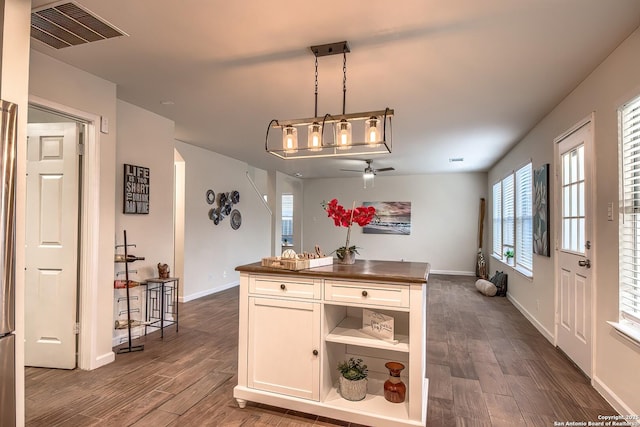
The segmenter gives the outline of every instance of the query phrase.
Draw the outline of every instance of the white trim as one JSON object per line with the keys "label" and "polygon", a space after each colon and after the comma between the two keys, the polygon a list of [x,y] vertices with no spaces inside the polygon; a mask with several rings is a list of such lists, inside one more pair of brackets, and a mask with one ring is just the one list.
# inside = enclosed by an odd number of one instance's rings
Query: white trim
{"label": "white trim", "polygon": [[608,324],[613,327],[620,336],[629,341],[633,344],[640,347],[640,331],[638,328],[626,323],[622,322],[617,322],[607,321]]}
{"label": "white trim", "polygon": [[230,283],[222,285],[222,286],[205,290],[179,298],[179,302],[185,303],[190,301],[210,295],[230,289],[234,287],[239,286],[239,281],[235,281]]}
{"label": "white trim", "polygon": [[96,357],[96,364],[95,368],[98,368],[102,366],[106,365],[115,361],[115,353],[112,351],[105,354]]}
{"label": "white trim", "polygon": [[99,203],[100,193],[100,163],[99,159],[100,145],[100,134],[99,130],[100,116],[73,108],[35,96],[29,95],[29,105],[35,105],[76,117],[81,120],[88,122],[87,128],[85,152],[83,162],[82,187],[83,185],[82,202],[81,234],[79,242],[81,249],[79,262],[80,274],[79,294],[78,298],[80,329],[78,337],[78,368],[86,370],[90,370],[103,366],[109,355],[97,355],[97,349],[96,338],[98,334],[98,321],[97,317],[98,309],[97,293],[98,287],[98,256],[100,221],[100,207]]}
{"label": "white trim", "polygon": [[634,411],[627,405],[598,377],[594,375],[591,384],[619,414],[634,414],[637,412]]}
{"label": "white trim", "polygon": [[551,331],[547,329],[529,312],[508,292],[507,294],[507,298],[530,322],[547,340],[555,346],[555,338]]}
{"label": "white trim", "polygon": [[435,270],[431,269],[429,274],[453,275],[464,276],[476,276],[476,273],[473,271],[466,271],[444,270]]}

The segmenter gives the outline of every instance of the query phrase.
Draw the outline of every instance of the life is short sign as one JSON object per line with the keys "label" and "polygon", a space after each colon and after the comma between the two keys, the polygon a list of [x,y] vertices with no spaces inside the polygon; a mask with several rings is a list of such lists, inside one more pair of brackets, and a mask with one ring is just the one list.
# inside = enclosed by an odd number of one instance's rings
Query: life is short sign
{"label": "life is short sign", "polygon": [[146,167],[124,164],[124,203],[123,212],[126,214],[149,214],[150,169]]}

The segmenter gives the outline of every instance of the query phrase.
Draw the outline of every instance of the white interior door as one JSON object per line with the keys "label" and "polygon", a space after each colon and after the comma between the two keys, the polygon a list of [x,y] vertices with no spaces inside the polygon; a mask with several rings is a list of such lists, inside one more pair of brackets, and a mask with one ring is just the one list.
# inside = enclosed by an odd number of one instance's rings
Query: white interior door
{"label": "white interior door", "polygon": [[557,223],[556,246],[557,250],[556,293],[557,297],[556,320],[557,345],[590,377],[592,373],[592,268],[590,255],[594,244],[591,228],[592,214],[591,201],[592,169],[591,171],[592,122],[589,121],[568,135],[556,141],[556,213]]}
{"label": "white interior door", "polygon": [[44,124],[29,124],[27,151],[27,211],[25,323],[25,366],[73,369],[76,365],[76,338],[75,327],[77,315],[78,215],[78,126],[74,123],[48,123]]}

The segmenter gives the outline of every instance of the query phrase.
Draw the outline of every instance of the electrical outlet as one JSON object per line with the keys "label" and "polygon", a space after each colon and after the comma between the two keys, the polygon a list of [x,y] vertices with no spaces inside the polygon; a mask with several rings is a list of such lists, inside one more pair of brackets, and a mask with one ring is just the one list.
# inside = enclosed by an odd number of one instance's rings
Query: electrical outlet
{"label": "electrical outlet", "polygon": [[227,270],[223,271],[223,278],[226,278],[227,276],[227,271],[225,271]]}

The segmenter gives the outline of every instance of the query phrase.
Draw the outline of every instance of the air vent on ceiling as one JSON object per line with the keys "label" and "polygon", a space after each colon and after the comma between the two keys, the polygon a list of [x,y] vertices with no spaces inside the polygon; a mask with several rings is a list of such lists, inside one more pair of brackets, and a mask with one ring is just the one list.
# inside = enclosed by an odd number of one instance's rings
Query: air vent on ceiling
{"label": "air vent on ceiling", "polygon": [[31,37],[57,49],[126,35],[128,35],[88,10],[73,2],[64,1],[54,3],[41,7],[32,10],[31,19]]}

